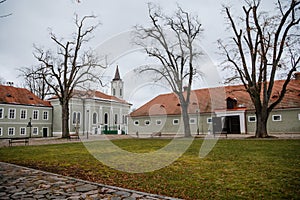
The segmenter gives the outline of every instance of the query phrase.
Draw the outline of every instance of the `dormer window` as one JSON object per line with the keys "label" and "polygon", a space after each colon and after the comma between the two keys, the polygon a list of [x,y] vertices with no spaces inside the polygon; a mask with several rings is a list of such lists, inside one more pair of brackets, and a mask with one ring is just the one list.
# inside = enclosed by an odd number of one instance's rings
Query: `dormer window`
{"label": "dormer window", "polygon": [[235,98],[228,97],[226,100],[227,105],[227,109],[233,109],[237,107],[237,99]]}

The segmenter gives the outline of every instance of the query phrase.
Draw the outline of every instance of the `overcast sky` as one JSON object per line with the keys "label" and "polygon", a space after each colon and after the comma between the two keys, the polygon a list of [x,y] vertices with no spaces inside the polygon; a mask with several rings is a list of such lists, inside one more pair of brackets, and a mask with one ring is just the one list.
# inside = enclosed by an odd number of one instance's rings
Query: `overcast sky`
{"label": "overcast sky", "polygon": [[[147,3],[150,0],[129,0],[125,1],[121,0],[81,0],[81,3],[76,3],[75,0],[8,0],[0,6],[0,15],[12,13],[12,15],[5,18],[0,18],[0,77],[7,81],[12,81],[21,87],[21,81],[16,77],[19,75],[18,68],[26,66],[32,66],[38,64],[32,54],[33,50],[33,43],[46,48],[52,45],[49,35],[49,28],[57,35],[63,37],[68,37],[75,31],[74,20],[74,12],[81,16],[93,14],[97,16],[102,25],[98,27],[94,33],[94,37],[89,44],[91,48],[95,49],[110,45],[114,41],[118,41],[118,36],[122,35],[133,28],[133,26],[138,24],[146,26],[150,24],[147,11]],[[221,12],[223,4],[234,6],[235,13],[238,13],[241,8],[241,0],[214,0],[210,1],[206,0],[166,0],[160,1],[156,0],[151,2],[158,3],[166,13],[172,13],[176,7],[176,1],[184,10],[198,15],[204,30],[200,45],[210,58],[213,63],[217,64],[218,58],[216,53],[217,49],[216,41],[221,38],[225,38],[227,34],[224,16]],[[130,79],[130,67],[136,67],[133,61],[138,57],[127,54],[116,58],[105,74],[111,79],[116,66],[119,65],[121,76],[129,76],[124,80]],[[261,0],[269,7],[273,7],[271,0]],[[109,87],[98,89],[109,93]],[[127,98],[132,101],[132,94],[127,94]],[[147,98],[156,96],[152,94]],[[135,63],[144,62],[140,60]],[[167,91],[166,87],[163,91]]]}

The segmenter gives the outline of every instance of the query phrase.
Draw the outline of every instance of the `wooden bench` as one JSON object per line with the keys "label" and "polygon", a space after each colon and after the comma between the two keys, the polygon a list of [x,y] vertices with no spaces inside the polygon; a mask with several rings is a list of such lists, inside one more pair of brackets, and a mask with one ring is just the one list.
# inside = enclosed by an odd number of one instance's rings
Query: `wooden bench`
{"label": "wooden bench", "polygon": [[9,141],[9,146],[12,146],[13,143],[24,143],[25,145],[29,144],[29,137],[21,137],[23,138],[19,137],[17,138],[10,138]]}
{"label": "wooden bench", "polygon": [[69,138],[70,140],[73,139],[78,139],[79,141],[80,137],[79,139],[79,134],[75,133],[76,134],[69,134]]}

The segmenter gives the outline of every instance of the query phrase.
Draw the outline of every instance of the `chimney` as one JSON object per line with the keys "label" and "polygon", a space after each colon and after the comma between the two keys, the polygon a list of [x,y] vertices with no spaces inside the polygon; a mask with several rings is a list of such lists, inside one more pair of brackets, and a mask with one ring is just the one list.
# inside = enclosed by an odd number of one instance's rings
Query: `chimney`
{"label": "chimney", "polygon": [[296,72],[295,74],[294,72],[294,77],[296,80],[300,80],[300,72]]}
{"label": "chimney", "polygon": [[188,88],[187,86],[184,86],[183,89],[184,92],[186,92]]}

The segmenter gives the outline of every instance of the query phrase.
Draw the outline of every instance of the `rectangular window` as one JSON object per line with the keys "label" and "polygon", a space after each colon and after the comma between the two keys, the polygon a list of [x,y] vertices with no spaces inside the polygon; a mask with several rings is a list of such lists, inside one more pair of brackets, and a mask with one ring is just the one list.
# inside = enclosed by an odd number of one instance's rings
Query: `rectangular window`
{"label": "rectangular window", "polygon": [[4,115],[4,109],[2,108],[0,108],[0,119],[2,119]]}
{"label": "rectangular window", "polygon": [[139,121],[137,120],[135,120],[134,123],[134,125],[138,126],[139,125]]}
{"label": "rectangular window", "polygon": [[26,135],[26,128],[25,127],[21,127],[20,130],[20,135]]}
{"label": "rectangular window", "polygon": [[300,120],[300,112],[298,115],[298,120]]}
{"label": "rectangular window", "polygon": [[48,111],[44,111],[43,114],[43,120],[48,120],[48,114],[49,116]]}
{"label": "rectangular window", "polygon": [[178,125],[179,124],[179,120],[177,119],[173,119],[173,125]]}
{"label": "rectangular window", "polygon": [[38,110],[34,110],[33,113],[33,120],[38,120],[38,116],[39,118],[38,114],[39,114]]}
{"label": "rectangular window", "polygon": [[282,121],[282,119],[281,115],[272,115],[272,121]]}
{"label": "rectangular window", "polygon": [[20,119],[26,119],[27,117],[27,110],[21,110],[20,113]]}
{"label": "rectangular window", "polygon": [[207,124],[211,124],[212,122],[212,118],[210,117],[208,118],[207,119]]}
{"label": "rectangular window", "polygon": [[8,130],[8,135],[11,136],[15,134],[15,128],[11,127],[9,127]]}
{"label": "rectangular window", "polygon": [[145,120],[144,124],[145,122],[145,125],[150,125],[150,121],[149,120]]}
{"label": "rectangular window", "polygon": [[15,114],[16,110],[14,109],[9,109],[9,119],[15,119]]}
{"label": "rectangular window", "polygon": [[34,135],[38,135],[38,128],[37,127],[33,127],[32,135],[33,134]]}
{"label": "rectangular window", "polygon": [[256,116],[248,116],[248,122],[256,122]]}
{"label": "rectangular window", "polygon": [[196,119],[194,118],[190,118],[189,123],[192,124],[196,124]]}
{"label": "rectangular window", "polygon": [[156,120],[156,125],[161,125],[162,121],[161,123],[161,120]]}
{"label": "rectangular window", "polygon": [[4,135],[3,134],[3,129],[4,128],[0,127],[0,136]]}

